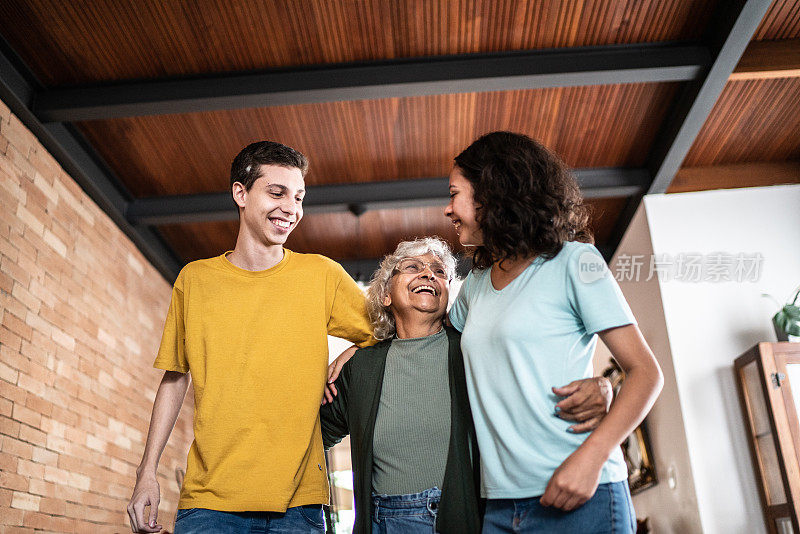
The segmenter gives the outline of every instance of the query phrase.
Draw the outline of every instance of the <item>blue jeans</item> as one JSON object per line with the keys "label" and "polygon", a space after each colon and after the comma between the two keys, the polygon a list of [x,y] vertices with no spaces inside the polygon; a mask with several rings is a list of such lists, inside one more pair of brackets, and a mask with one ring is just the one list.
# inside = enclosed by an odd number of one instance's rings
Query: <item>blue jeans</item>
{"label": "blue jeans", "polygon": [[435,534],[435,524],[438,507],[441,497],[441,490],[435,487],[415,494],[393,495],[383,495],[373,494],[372,534]]}
{"label": "blue jeans", "polygon": [[275,512],[225,512],[200,508],[182,509],[178,510],[175,526],[175,534],[204,534],[208,533],[223,534],[248,534],[252,533],[269,534],[324,534],[325,530],[322,505],[306,505],[289,508],[285,513]]}
{"label": "blue jeans", "polygon": [[636,530],[636,521],[627,481],[600,484],[592,498],[575,510],[566,512],[550,507],[545,507],[539,504],[539,497],[520,499],[487,499],[482,534],[515,533],[525,533],[566,534],[570,533],[591,534],[633,534]]}

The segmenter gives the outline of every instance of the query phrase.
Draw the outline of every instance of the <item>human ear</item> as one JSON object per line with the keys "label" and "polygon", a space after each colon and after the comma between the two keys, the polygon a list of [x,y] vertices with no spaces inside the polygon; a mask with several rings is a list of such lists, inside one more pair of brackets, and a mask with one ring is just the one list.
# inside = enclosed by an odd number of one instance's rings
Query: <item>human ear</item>
{"label": "human ear", "polygon": [[239,208],[244,208],[246,203],[246,199],[247,191],[242,183],[237,181],[232,184],[231,190],[234,201]]}
{"label": "human ear", "polygon": [[387,295],[384,296],[383,301],[383,306],[385,307],[389,307],[391,304],[391,296],[387,294]]}

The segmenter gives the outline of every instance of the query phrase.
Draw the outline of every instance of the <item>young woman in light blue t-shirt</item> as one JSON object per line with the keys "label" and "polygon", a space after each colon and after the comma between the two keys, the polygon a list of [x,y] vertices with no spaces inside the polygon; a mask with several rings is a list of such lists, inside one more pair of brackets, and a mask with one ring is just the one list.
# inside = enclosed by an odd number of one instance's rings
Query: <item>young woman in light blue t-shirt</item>
{"label": "young woman in light blue t-shirt", "polygon": [[[481,137],[456,157],[450,180],[450,202],[444,213],[454,223],[461,244],[473,248],[473,270],[467,277],[449,315],[452,325],[461,331],[469,395],[481,454],[482,492],[487,501],[483,532],[635,532],[635,519],[627,483],[627,472],[619,445],[642,420],[658,396],[663,380],[658,364],[642,336],[614,278],[593,244],[588,226],[588,213],[576,182],[560,159],[541,145],[524,135],[498,131]],[[575,433],[567,422],[557,417],[559,399],[552,386],[592,376],[592,359],[598,335],[628,375],[609,413],[592,434]]]}

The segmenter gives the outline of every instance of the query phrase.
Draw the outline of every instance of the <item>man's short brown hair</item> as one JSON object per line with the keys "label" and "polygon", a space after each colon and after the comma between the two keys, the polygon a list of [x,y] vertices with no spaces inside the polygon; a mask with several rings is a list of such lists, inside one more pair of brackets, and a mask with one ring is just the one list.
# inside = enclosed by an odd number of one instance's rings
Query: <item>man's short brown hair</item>
{"label": "man's short brown hair", "polygon": [[308,168],[308,159],[301,152],[280,143],[269,141],[259,141],[246,146],[234,159],[231,168],[230,186],[239,181],[248,192],[256,180],[261,174],[261,165],[274,165],[283,167],[299,169],[305,178]]}

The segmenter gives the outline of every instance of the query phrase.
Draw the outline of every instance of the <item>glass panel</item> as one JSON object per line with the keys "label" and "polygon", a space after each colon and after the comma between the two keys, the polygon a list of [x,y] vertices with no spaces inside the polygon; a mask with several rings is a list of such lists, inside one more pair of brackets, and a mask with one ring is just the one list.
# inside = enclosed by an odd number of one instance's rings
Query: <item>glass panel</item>
{"label": "glass panel", "polygon": [[796,411],[796,413],[800,414],[800,364],[794,363],[786,363],[787,376],[792,391],[792,395]]}
{"label": "glass panel", "polygon": [[[746,391],[749,402],[750,415],[756,436],[765,435],[771,431],[768,413],[768,409],[764,398],[760,374],[756,360],[755,360],[742,368],[743,384]],[[800,391],[800,376],[798,376],[798,388]]]}
{"label": "glass panel", "polygon": [[775,520],[777,534],[794,534],[794,530],[791,521],[789,517],[782,517]]}
{"label": "glass panel", "polygon": [[763,472],[764,484],[767,491],[767,499],[769,505],[783,504],[786,500],[778,459],[773,437],[770,432],[767,434],[756,438],[756,446]]}
{"label": "glass panel", "polygon": [[351,467],[350,442],[347,436],[342,441],[327,452],[328,469],[331,495],[331,508],[334,531],[338,534],[351,534],[355,515],[353,493],[353,477]]}

